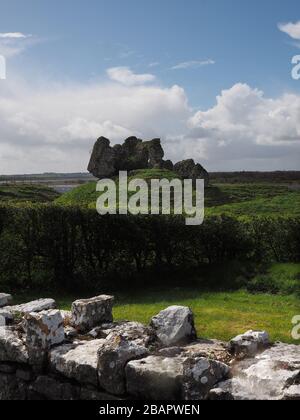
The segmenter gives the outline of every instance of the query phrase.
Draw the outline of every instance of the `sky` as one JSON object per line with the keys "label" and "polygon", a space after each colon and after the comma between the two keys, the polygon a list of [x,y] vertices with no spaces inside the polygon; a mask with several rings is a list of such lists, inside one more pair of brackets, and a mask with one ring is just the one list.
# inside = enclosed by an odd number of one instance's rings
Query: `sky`
{"label": "sky", "polygon": [[108,137],[113,144],[122,142],[126,137],[133,135],[144,139],[161,138],[168,159],[176,161],[191,157],[211,171],[256,170],[300,170],[300,79],[294,80],[292,58],[300,54],[300,13],[299,0],[153,0],[59,0],[0,0],[0,78],[3,58],[6,62],[6,79],[0,80],[0,174],[86,171],[91,149],[96,139],[102,135]]}

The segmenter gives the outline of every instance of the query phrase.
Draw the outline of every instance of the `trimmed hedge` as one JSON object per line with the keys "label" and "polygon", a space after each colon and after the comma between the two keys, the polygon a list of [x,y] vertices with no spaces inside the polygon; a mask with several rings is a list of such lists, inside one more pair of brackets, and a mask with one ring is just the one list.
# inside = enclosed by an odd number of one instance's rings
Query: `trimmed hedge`
{"label": "trimmed hedge", "polygon": [[176,270],[189,270],[209,265],[233,261],[246,261],[258,263],[270,261],[287,262],[298,262],[300,258],[300,221],[296,219],[276,218],[260,218],[244,221],[225,216],[207,218],[202,226],[186,227],[184,218],[177,216],[100,216],[93,210],[49,205],[0,206],[0,288],[12,290],[25,290],[38,288],[64,290],[84,289],[89,290],[107,285],[111,288],[117,287],[121,284],[126,287],[130,284],[129,279],[135,277],[142,279],[137,284],[143,287],[143,277],[147,273],[165,274],[165,282],[172,286],[172,278],[166,274]]}

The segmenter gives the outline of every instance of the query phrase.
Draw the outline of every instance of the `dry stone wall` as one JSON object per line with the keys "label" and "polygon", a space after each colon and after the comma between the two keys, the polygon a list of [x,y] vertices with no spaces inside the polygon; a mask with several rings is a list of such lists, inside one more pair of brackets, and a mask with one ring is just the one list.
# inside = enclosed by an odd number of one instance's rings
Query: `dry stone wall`
{"label": "dry stone wall", "polygon": [[153,317],[149,326],[134,322],[114,322],[112,317],[113,297],[105,295],[74,302],[70,312],[57,310],[53,299],[43,299],[13,307],[11,295],[0,294],[0,363],[0,400],[151,400],[209,400],[248,399],[286,399],[291,400],[300,398],[300,347],[279,343],[271,346],[267,333],[250,331],[233,339],[230,343],[197,339],[192,311],[187,307],[171,306]]}

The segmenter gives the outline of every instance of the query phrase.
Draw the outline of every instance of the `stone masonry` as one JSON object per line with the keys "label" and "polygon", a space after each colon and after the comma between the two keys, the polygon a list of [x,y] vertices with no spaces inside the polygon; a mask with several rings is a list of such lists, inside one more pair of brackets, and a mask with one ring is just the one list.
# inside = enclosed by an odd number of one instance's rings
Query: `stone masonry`
{"label": "stone masonry", "polygon": [[148,326],[135,322],[113,322],[112,309],[114,297],[105,295],[74,302],[70,312],[57,310],[53,299],[44,299],[16,306],[7,306],[12,303],[11,295],[0,294],[2,324],[0,324],[0,400],[137,400],[260,400],[300,400],[300,346],[280,343],[271,344],[267,333],[262,331],[250,331],[233,339],[228,343],[212,340],[197,339],[192,311],[187,307],[173,306],[155,315]]}

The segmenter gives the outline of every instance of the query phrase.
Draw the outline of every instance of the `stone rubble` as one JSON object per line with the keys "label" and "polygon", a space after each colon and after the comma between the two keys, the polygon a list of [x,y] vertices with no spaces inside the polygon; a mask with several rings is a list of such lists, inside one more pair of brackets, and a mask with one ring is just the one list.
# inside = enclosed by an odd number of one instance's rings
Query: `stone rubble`
{"label": "stone rubble", "polygon": [[17,306],[7,306],[12,297],[7,298],[1,311],[11,315],[7,317],[9,325],[0,327],[0,400],[90,400],[103,401],[128,399],[155,400],[287,400],[300,400],[300,346],[280,343],[271,344],[266,332],[250,331],[233,339],[228,343],[212,340],[197,339],[192,311],[187,307],[171,306],[153,317],[149,326],[134,322],[113,322],[112,310],[113,296],[99,296],[94,298],[77,301],[73,303],[71,312],[55,310],[56,304],[52,299],[44,299]]}

